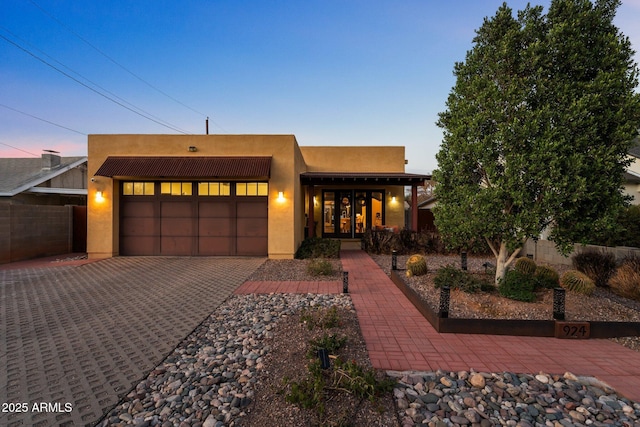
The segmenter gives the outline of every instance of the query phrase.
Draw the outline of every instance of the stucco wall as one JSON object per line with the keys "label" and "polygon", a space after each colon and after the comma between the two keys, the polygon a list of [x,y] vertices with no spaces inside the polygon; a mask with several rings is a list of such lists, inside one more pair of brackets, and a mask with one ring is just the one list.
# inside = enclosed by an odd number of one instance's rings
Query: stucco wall
{"label": "stucco wall", "polygon": [[401,146],[358,146],[354,147],[318,146],[301,146],[300,148],[306,164],[308,173],[317,171],[328,172],[405,172],[405,147]]}
{"label": "stucco wall", "polygon": [[571,254],[565,257],[557,251],[553,242],[546,240],[540,240],[536,241],[529,239],[521,252],[521,256],[530,255],[538,262],[562,265],[572,265],[571,255],[576,254],[588,249],[593,249],[613,253],[616,257],[619,260],[627,256],[635,255],[640,257],[640,249],[627,247],[608,247],[592,245],[582,245],[576,244]]}
{"label": "stucco wall", "polygon": [[[108,156],[272,156],[271,175],[269,182],[269,218],[268,227],[269,239],[268,248],[269,256],[273,258],[292,258],[301,239],[303,233],[294,226],[296,217],[303,211],[302,201],[294,195],[299,194],[299,180],[296,172],[304,168],[297,163],[303,158],[297,153],[299,149],[294,135],[90,135],[88,141],[88,178],[92,177]],[[90,258],[102,258],[117,255],[119,248],[118,207],[113,204],[118,198],[118,184],[108,177],[95,177],[96,182],[89,182],[88,197],[88,235],[87,250]],[[99,204],[95,199],[96,191],[104,191],[105,200]],[[276,199],[280,191],[284,192],[285,199],[282,203]],[[189,146],[196,146],[197,152],[189,152]]]}

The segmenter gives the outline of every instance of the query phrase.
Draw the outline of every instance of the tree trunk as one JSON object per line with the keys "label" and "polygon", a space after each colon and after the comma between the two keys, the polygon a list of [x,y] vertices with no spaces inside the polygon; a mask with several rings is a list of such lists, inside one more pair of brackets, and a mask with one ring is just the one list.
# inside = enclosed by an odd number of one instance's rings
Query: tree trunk
{"label": "tree trunk", "polygon": [[504,279],[506,271],[508,264],[508,255],[506,243],[502,242],[500,245],[499,251],[496,257],[496,272],[494,284],[498,287],[500,280]]}

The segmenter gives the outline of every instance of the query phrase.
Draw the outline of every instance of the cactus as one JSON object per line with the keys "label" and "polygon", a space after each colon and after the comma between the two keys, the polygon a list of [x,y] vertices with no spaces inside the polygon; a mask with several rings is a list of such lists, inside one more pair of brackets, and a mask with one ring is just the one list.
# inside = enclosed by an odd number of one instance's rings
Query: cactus
{"label": "cactus", "polygon": [[520,257],[515,261],[514,269],[520,273],[526,275],[534,275],[536,271],[537,266],[534,260],[526,257]]}
{"label": "cactus", "polygon": [[567,290],[589,295],[593,294],[595,287],[595,283],[586,275],[576,270],[569,270],[562,274],[560,278],[560,285]]}
{"label": "cactus", "polygon": [[428,270],[427,268],[426,259],[421,255],[416,254],[409,257],[406,263],[406,274],[408,277],[421,275],[426,274]]}
{"label": "cactus", "polygon": [[536,267],[535,274],[539,286],[545,288],[553,288],[558,286],[559,282],[559,275],[556,270],[549,266],[543,265]]}

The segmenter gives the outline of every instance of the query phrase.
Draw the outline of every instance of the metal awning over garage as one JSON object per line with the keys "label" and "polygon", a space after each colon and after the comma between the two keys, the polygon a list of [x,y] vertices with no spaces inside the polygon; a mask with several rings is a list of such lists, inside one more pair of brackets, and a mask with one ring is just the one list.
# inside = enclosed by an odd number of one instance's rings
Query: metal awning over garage
{"label": "metal awning over garage", "polygon": [[379,184],[390,185],[423,185],[424,182],[431,179],[431,175],[412,174],[404,173],[364,173],[342,172],[307,172],[301,174],[301,183],[305,185],[314,185],[355,184],[362,185],[366,184],[373,185]]}
{"label": "metal awning over garage", "polygon": [[215,157],[191,156],[187,157],[115,156],[109,156],[95,174],[96,176],[115,177],[184,178],[226,178],[268,180],[270,176],[271,157]]}

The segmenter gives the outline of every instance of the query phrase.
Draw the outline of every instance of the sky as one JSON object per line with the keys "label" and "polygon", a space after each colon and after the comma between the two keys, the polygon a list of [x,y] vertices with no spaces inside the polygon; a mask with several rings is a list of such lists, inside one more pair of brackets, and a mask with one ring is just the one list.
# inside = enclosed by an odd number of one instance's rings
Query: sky
{"label": "sky", "polygon": [[[295,1],[173,0],[83,0],[3,0],[0,9],[0,157],[39,157],[43,150],[56,150],[63,156],[87,155],[87,134],[205,134],[205,118],[209,117],[209,134],[294,134],[300,146],[362,146],[405,145],[408,173],[429,173],[438,166],[435,158],[443,133],[435,124],[455,81],[452,70],[456,61],[463,61],[484,18],[493,16],[504,0],[299,0]],[[640,50],[640,0],[623,0],[614,23],[630,39],[635,51]],[[514,11],[525,8],[527,1],[506,1]],[[547,9],[550,0],[531,1]]]}

